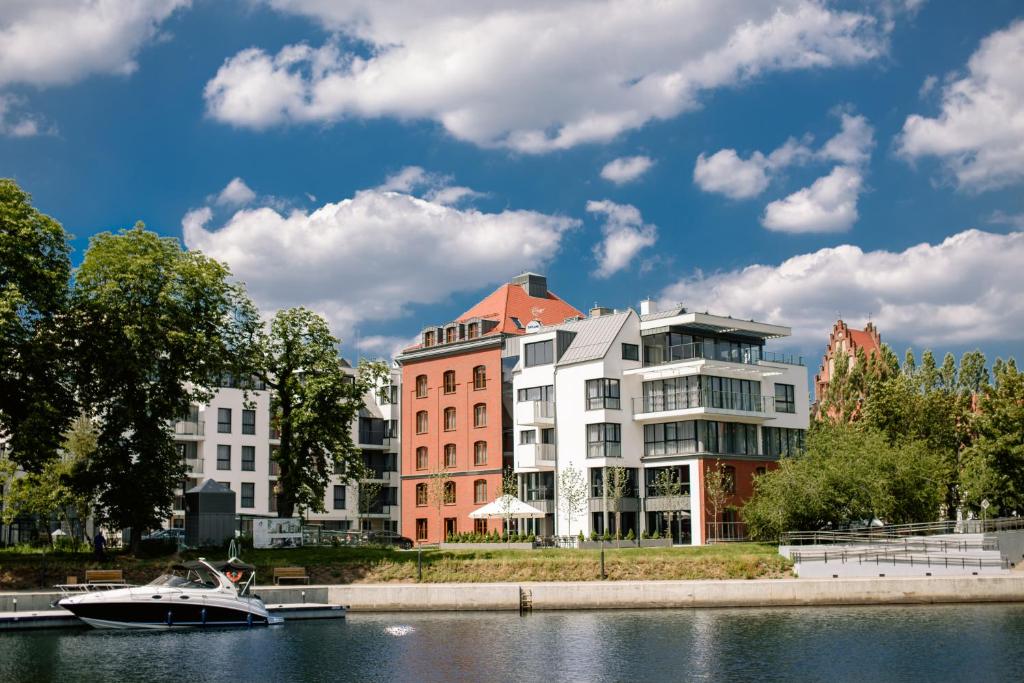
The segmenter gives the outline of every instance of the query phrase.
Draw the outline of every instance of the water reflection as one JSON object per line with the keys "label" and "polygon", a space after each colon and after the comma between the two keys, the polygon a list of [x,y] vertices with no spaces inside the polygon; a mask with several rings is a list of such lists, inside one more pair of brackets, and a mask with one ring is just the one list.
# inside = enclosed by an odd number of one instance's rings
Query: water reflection
{"label": "water reflection", "polygon": [[814,608],[801,609],[541,612],[521,618],[512,613],[354,614],[346,621],[294,622],[281,627],[165,633],[113,632],[86,630],[0,634],[0,681],[270,681],[647,681],[680,680],[711,681],[783,680],[814,681],[1021,680],[1016,654],[1024,638],[1024,605],[973,605],[957,606]]}

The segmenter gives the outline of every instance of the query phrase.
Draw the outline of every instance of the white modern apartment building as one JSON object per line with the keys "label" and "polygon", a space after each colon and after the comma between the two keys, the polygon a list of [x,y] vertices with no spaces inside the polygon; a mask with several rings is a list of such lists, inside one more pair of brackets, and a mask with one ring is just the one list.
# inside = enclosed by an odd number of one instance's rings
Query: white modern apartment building
{"label": "white modern apartment building", "polygon": [[[790,335],[787,327],[684,310],[653,311],[650,301],[641,303],[640,312],[594,308],[588,317],[546,327],[533,322],[522,339],[518,363],[513,371],[514,429],[514,461],[522,499],[548,513],[545,519],[528,523],[540,535],[615,534],[618,516],[621,535],[657,532],[684,544],[700,544],[714,539],[743,537],[746,533],[737,509],[752,493],[752,477],[772,467],[781,456],[801,451],[808,420],[807,372],[801,360],[764,350],[766,342]],[[560,492],[560,473],[570,467],[580,472],[586,484],[586,501],[570,516]],[[704,478],[712,468],[721,468],[728,500],[716,511],[706,495]],[[618,487],[621,497],[610,497],[606,480],[612,467],[625,469],[626,487]]]}
{"label": "white modern apartment building", "polygon": [[[207,405],[192,405],[190,415],[175,424],[175,442],[189,470],[183,489],[176,494],[173,515],[166,524],[176,527],[184,527],[184,491],[212,479],[229,487],[236,495],[236,508],[243,530],[249,530],[254,517],[277,517],[276,481],[279,471],[272,455],[281,442],[271,423],[270,392],[257,382],[246,391],[237,386],[221,386]],[[360,511],[358,486],[335,475],[324,493],[325,513],[307,513],[307,520],[328,529],[344,530],[357,528],[398,531],[400,518],[399,427],[400,370],[391,371],[391,383],[384,388],[389,400],[384,401],[376,391],[365,396],[365,408],[352,426],[353,439],[362,450],[365,463],[375,476],[362,481],[377,484],[378,496]]]}

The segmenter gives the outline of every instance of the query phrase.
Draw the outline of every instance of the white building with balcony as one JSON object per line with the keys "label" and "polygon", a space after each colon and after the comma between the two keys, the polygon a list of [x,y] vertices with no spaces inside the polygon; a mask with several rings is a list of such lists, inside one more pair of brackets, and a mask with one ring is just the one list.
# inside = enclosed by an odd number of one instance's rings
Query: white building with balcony
{"label": "white building with balcony", "polygon": [[[699,544],[709,540],[743,537],[744,527],[736,509],[752,494],[752,477],[773,466],[779,457],[801,451],[808,422],[807,372],[801,360],[765,350],[766,342],[790,335],[790,328],[677,309],[655,312],[644,301],[640,313],[594,308],[589,317],[546,327],[537,325],[521,339],[521,352],[514,373],[514,460],[522,499],[548,513],[547,518],[530,523],[531,530],[543,535],[569,535],[611,532],[669,535],[678,543]],[[587,484],[586,502],[570,515],[559,491],[561,471],[576,469]],[[709,508],[703,485],[709,467],[722,467],[729,501],[717,513]],[[606,486],[606,480],[616,472],[625,474],[625,486]]]}
{"label": "white building with balcony", "polygon": [[[184,527],[184,491],[210,478],[220,482],[236,493],[236,507],[242,530],[250,530],[252,518],[277,516],[276,484],[279,471],[273,455],[280,442],[271,420],[269,391],[260,384],[254,384],[247,391],[235,386],[220,386],[208,404],[193,405],[187,418],[175,423],[175,442],[189,470],[183,489],[177,493],[169,526]],[[336,474],[324,493],[325,513],[307,513],[307,522],[342,531],[357,528],[398,531],[400,519],[399,424],[400,371],[394,369],[386,392],[389,400],[384,402],[376,391],[365,396],[365,408],[352,426],[353,439],[362,450],[364,463],[375,474],[362,482],[375,484],[376,499],[365,497],[360,511],[359,484],[345,482]]]}

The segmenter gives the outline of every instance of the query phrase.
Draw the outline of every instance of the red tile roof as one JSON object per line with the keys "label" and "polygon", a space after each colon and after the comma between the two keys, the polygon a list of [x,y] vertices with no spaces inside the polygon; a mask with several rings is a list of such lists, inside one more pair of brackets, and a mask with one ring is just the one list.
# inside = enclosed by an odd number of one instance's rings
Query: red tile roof
{"label": "red tile roof", "polygon": [[560,324],[567,318],[584,315],[582,313],[550,291],[545,297],[534,297],[527,294],[523,287],[517,284],[506,283],[460,316],[457,321],[462,322],[475,318],[480,318],[498,321],[498,325],[490,334],[501,332],[512,334],[522,334],[525,330],[515,325],[511,318],[516,317],[524,327],[533,320],[538,320],[542,325]]}

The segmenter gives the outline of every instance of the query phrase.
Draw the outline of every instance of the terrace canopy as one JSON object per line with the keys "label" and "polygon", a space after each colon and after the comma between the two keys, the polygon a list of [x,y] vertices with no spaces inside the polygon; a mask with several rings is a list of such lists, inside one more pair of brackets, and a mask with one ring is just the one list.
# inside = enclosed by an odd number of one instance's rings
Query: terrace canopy
{"label": "terrace canopy", "polygon": [[476,519],[501,518],[505,519],[512,518],[517,519],[542,518],[546,516],[544,512],[530,505],[511,495],[504,495],[469,514],[469,518]]}

